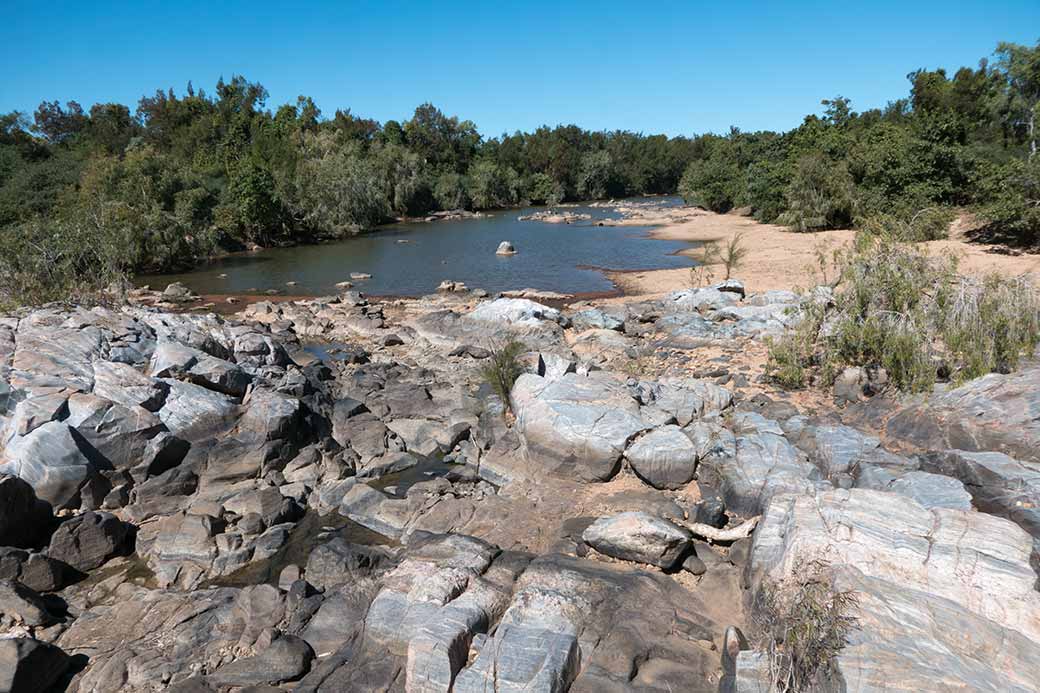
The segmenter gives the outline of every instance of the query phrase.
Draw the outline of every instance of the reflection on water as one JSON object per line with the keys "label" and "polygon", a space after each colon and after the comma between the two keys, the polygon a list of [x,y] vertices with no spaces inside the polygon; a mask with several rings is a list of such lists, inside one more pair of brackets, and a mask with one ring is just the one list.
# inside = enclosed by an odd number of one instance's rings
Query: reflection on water
{"label": "reflection on water", "polygon": [[[672,254],[689,246],[681,242],[646,238],[647,227],[609,227],[596,225],[599,220],[618,216],[612,209],[600,207],[568,207],[565,211],[592,214],[592,220],[568,225],[516,220],[536,208],[500,211],[487,218],[391,225],[378,232],[329,244],[272,249],[227,257],[185,274],[140,277],[137,282],[161,288],[171,281],[181,281],[200,294],[244,293],[277,289],[292,295],[324,295],[338,293],[337,283],[350,280],[350,273],[371,273],[372,279],[353,281],[356,289],[372,295],[420,295],[433,292],[443,280],[463,281],[472,288],[482,288],[492,292],[528,287],[568,293],[607,292],[615,287],[597,268],[627,270],[686,267],[693,265],[688,258]],[[518,255],[502,257],[494,253],[501,240],[509,240],[518,248]],[[674,203],[676,198],[658,199],[665,203]]]}

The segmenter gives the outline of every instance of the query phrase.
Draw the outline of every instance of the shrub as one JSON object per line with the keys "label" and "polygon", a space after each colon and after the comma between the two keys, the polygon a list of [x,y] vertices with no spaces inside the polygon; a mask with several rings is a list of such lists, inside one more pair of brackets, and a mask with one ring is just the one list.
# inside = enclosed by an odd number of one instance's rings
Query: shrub
{"label": "shrub", "polygon": [[1040,156],[1034,156],[1029,161],[1012,160],[1001,166],[988,167],[977,182],[980,198],[986,201],[980,207],[980,213],[989,226],[989,232],[1004,241],[1017,245],[1035,245],[1040,238]]}
{"label": "shrub", "polygon": [[0,231],[0,245],[5,249],[0,255],[0,308],[6,309],[24,305],[30,306],[59,301],[86,305],[106,302],[119,296],[107,290],[111,287],[122,288],[126,281],[125,262],[130,255],[128,238],[85,223],[34,220],[20,225],[8,227]]}
{"label": "shrub", "polygon": [[726,213],[736,205],[742,189],[743,179],[736,163],[720,153],[703,160],[696,160],[687,167],[679,184],[679,193],[687,204],[699,206],[718,213]]}
{"label": "shrub", "polygon": [[853,213],[853,181],[845,163],[832,161],[817,153],[804,155],[796,162],[791,180],[785,193],[787,211],[777,217],[779,222],[797,231],[809,231],[842,227],[851,224]]}
{"label": "shrub", "polygon": [[514,340],[507,343],[503,346],[492,345],[490,349],[491,355],[487,361],[480,369],[481,374],[485,381],[508,409],[511,409],[510,393],[516,380],[523,372],[523,368],[518,358],[522,354],[527,351],[527,347],[520,342]]}
{"label": "shrub", "polygon": [[910,245],[887,238],[860,234],[853,248],[839,258],[841,273],[833,308],[826,313],[817,305],[806,305],[799,325],[771,343],[767,372],[783,387],[801,387],[816,379],[828,384],[846,366],[885,368],[892,383],[901,390],[920,391],[932,385],[940,373],[957,381],[996,371],[1005,373],[1016,366],[1023,353],[1031,353],[1040,341],[1040,301],[1032,284],[1024,278],[1005,278],[994,274],[982,279],[958,277],[955,260],[937,260]]}
{"label": "shrub", "polygon": [[725,270],[725,280],[730,279],[734,271],[738,269],[742,264],[749,250],[743,244],[743,233],[737,233],[727,243],[721,254],[721,260]]}
{"label": "shrub", "polygon": [[920,242],[944,239],[948,237],[950,224],[954,217],[954,210],[942,207],[926,207],[910,215],[888,214],[876,214],[857,221],[857,225],[863,230],[874,235],[885,236],[895,240],[910,242]]}
{"label": "shrub", "polygon": [[829,566],[823,561],[804,561],[794,567],[790,576],[778,581],[765,580],[756,593],[752,606],[754,623],[759,635],[759,646],[768,656],[773,690],[780,692],[814,690],[834,673],[834,661],[844,647],[857,622],[852,614],[859,604],[856,594],[851,591],[834,591]]}

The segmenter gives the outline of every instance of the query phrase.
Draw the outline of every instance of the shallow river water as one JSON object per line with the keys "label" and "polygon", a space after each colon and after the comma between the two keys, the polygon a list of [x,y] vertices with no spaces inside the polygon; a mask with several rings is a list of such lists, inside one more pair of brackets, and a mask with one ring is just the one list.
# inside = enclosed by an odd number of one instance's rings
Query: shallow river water
{"label": "shallow river water", "polygon": [[[369,294],[413,296],[432,293],[443,280],[461,281],[492,292],[528,288],[575,294],[612,291],[615,287],[599,269],[640,270],[692,266],[690,258],[674,254],[690,245],[682,242],[651,239],[646,234],[649,227],[621,227],[597,226],[598,220],[620,216],[610,207],[561,207],[560,211],[592,214],[593,220],[566,224],[518,221],[518,217],[541,208],[500,210],[485,218],[394,224],[362,236],[325,244],[272,249],[223,257],[187,273],[138,277],[138,283],[162,289],[168,282],[181,281],[199,294],[249,293],[277,289],[289,295],[321,295],[337,293],[337,282],[353,281],[355,288]],[[511,241],[519,252],[512,256],[498,256],[494,253],[502,240]],[[351,281],[351,273],[372,274],[371,279]],[[678,204],[678,198],[653,198],[659,204]]]}

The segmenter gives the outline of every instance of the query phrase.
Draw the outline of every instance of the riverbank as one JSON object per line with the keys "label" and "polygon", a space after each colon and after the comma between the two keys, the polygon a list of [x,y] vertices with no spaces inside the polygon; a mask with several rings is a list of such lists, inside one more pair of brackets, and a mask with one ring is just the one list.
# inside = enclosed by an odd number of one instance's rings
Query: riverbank
{"label": "riverbank", "polygon": [[[674,210],[639,210],[632,212],[616,225],[654,226],[647,234],[656,239],[701,244],[714,241],[722,248],[738,235],[747,254],[737,273],[744,280],[749,291],[792,290],[813,286],[821,280],[820,257],[831,258],[833,251],[849,244],[855,236],[855,230],[839,230],[810,233],[797,233],[780,226],[760,223],[749,217],[733,214],[718,214],[702,210],[685,208]],[[1015,254],[1004,246],[978,243],[968,238],[975,225],[973,219],[965,213],[952,225],[949,239],[921,244],[935,257],[957,256],[962,273],[977,274],[996,271],[1006,276],[1029,274],[1040,280],[1040,254]],[[690,269],[664,269],[645,271],[611,271],[606,274],[626,296],[653,297],[692,286]],[[703,249],[699,246],[681,250],[680,254],[699,260],[703,258]],[[714,280],[721,280],[722,267],[716,267]]]}

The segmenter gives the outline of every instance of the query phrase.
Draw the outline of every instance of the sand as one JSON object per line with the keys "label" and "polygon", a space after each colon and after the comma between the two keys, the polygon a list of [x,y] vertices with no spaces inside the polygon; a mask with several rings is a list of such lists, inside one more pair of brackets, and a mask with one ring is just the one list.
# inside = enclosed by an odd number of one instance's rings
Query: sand
{"label": "sand", "polygon": [[[643,216],[626,219],[624,225],[662,224],[648,233],[654,238],[694,242],[715,241],[722,247],[738,234],[742,234],[742,244],[748,251],[743,263],[734,275],[743,281],[749,292],[806,288],[821,282],[818,254],[831,255],[833,250],[850,243],[856,233],[850,229],[809,233],[792,232],[783,227],[760,223],[748,217],[685,209],[682,214],[685,220],[676,220],[672,217]],[[1030,274],[1040,281],[1040,254],[1011,254],[1006,247],[970,242],[965,235],[974,225],[972,218],[965,213],[952,225],[949,239],[921,244],[937,257],[952,255],[959,256],[961,273],[972,274],[997,271],[1006,276]],[[688,268],[629,272],[609,272],[608,275],[627,296],[653,297],[691,286],[691,274]],[[704,252],[699,248],[692,248],[681,253],[700,260]],[[712,281],[722,280],[724,269],[716,266]]]}

